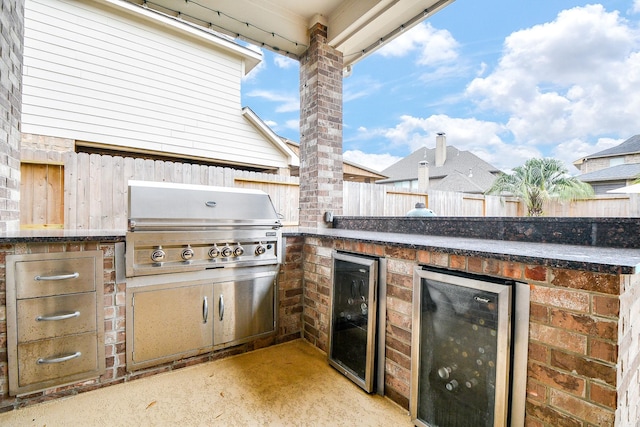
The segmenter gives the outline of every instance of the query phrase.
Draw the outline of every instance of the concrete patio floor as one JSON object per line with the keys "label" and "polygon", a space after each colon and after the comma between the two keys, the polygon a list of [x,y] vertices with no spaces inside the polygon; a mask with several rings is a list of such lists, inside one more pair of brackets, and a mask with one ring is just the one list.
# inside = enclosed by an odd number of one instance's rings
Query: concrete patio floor
{"label": "concrete patio floor", "polygon": [[298,340],[252,352],[108,387],[66,398],[27,407],[0,415],[0,426],[221,426],[412,426],[408,412],[389,400],[377,395],[369,395],[327,364],[326,355],[304,340]]}

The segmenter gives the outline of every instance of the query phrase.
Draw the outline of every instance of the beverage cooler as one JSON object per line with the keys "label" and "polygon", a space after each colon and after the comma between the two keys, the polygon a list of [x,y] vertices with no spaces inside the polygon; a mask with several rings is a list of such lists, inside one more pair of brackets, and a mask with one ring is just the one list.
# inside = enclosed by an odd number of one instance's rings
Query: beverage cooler
{"label": "beverage cooler", "polygon": [[331,309],[328,359],[330,364],[367,392],[375,392],[382,395],[384,391],[384,322],[378,322],[379,315],[384,319],[386,308],[385,302],[386,282],[382,276],[386,273],[385,259],[341,252],[333,252],[333,280],[331,294]]}
{"label": "beverage cooler", "polygon": [[526,393],[526,364],[528,341],[529,288],[526,284],[492,277],[465,275],[440,269],[417,267],[414,276],[414,290],[412,352],[412,375],[410,408],[413,421],[416,426],[444,427],[524,425],[524,409]]}

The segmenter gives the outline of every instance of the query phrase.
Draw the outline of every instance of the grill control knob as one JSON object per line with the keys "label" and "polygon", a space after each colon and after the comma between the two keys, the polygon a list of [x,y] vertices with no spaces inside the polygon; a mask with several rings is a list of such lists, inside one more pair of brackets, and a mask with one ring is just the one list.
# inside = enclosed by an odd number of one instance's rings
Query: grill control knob
{"label": "grill control knob", "polygon": [[241,246],[237,246],[234,250],[234,256],[238,257],[244,254],[244,248]]}
{"label": "grill control knob", "polygon": [[181,256],[183,260],[189,260],[193,258],[194,254],[194,253],[193,249],[189,248],[187,248],[182,251]]}
{"label": "grill control knob", "polygon": [[260,255],[264,254],[266,252],[266,248],[262,245],[258,245],[255,250],[255,255],[259,256]]}
{"label": "grill control knob", "polygon": [[233,252],[233,251],[229,246],[225,246],[222,250],[221,253],[222,257],[224,257],[226,258],[231,256]]}
{"label": "grill control knob", "polygon": [[210,258],[215,258],[219,256],[220,255],[220,251],[216,245],[209,250],[208,254]]}
{"label": "grill control knob", "polygon": [[157,248],[152,252],[151,256],[151,260],[155,262],[161,262],[165,260],[166,254],[163,249],[159,248]]}

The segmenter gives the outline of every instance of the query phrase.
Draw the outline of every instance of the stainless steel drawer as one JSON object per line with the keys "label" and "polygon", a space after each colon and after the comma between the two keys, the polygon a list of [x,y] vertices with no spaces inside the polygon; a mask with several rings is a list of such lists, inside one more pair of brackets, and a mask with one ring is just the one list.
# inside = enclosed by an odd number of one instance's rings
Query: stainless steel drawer
{"label": "stainless steel drawer", "polygon": [[65,335],[96,331],[97,327],[96,306],[96,293],[91,291],[86,293],[18,300],[17,309],[18,342],[20,343],[48,338],[53,338]]}
{"label": "stainless steel drawer", "polygon": [[26,387],[32,384],[43,383],[54,379],[57,383],[63,383],[67,380],[72,380],[78,376],[83,377],[94,371],[98,377],[99,371],[99,366],[97,350],[98,346],[96,332],[86,334],[76,335],[26,343],[18,345],[18,381],[20,387]]}
{"label": "stainless steel drawer", "polygon": [[31,261],[18,261],[15,265],[16,298],[18,299],[93,291],[96,286],[96,258],[94,252],[79,253],[77,257],[70,258],[66,252],[65,257]]}

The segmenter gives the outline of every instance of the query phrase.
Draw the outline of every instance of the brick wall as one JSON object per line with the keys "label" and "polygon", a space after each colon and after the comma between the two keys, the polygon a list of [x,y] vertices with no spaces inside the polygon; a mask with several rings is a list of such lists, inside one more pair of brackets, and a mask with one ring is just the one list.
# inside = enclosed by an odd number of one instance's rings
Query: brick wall
{"label": "brick wall", "polygon": [[22,107],[22,76],[23,54],[24,12],[24,0],[4,0],[2,4],[0,16],[0,68],[0,91],[2,99],[0,103],[0,121],[2,125],[2,136],[0,142],[0,231],[15,230],[19,229],[20,169],[20,129],[19,124]]}
{"label": "brick wall", "polygon": [[327,27],[321,24],[316,24],[310,30],[310,47],[300,60],[300,130],[301,134],[300,143],[300,227],[324,227],[323,214],[328,211],[338,214],[342,214],[342,199],[343,195],[342,182],[343,169],[342,150],[342,76],[343,62],[342,53],[327,45]]}
{"label": "brick wall", "polygon": [[526,419],[527,427],[631,425],[638,415],[639,379],[640,275],[627,276],[560,269],[539,265],[349,241],[313,238],[306,238],[304,247],[305,297],[303,335],[307,339],[326,352],[328,344],[329,310],[329,291],[331,280],[331,252],[336,249],[387,258],[387,293],[385,383],[386,395],[407,409],[409,407],[410,387],[413,268],[419,263],[456,270],[524,281],[531,285],[531,304]]}

